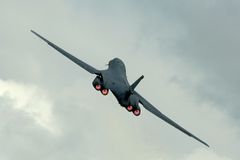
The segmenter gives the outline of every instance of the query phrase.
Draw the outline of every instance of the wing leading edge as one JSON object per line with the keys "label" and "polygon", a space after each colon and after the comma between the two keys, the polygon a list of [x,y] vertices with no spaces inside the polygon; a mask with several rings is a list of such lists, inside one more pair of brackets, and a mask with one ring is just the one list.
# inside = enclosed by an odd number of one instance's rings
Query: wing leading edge
{"label": "wing leading edge", "polygon": [[95,74],[99,75],[100,73],[100,71],[91,66],[77,58],[64,50],[53,43],[49,41],[34,31],[32,29],[31,32],[47,43],[49,45],[55,49],[66,57],[68,58],[75,63],[87,71],[93,74]]}
{"label": "wing leading edge", "polygon": [[208,147],[210,146],[205,142],[200,139],[182,127],[166,116],[162,113],[150,103],[144,98],[139,94],[136,92],[133,93],[136,94],[139,98],[140,102],[143,106],[146,109],[150,112],[152,113],[166,122],[174,127],[178,129],[184,133],[200,142]]}

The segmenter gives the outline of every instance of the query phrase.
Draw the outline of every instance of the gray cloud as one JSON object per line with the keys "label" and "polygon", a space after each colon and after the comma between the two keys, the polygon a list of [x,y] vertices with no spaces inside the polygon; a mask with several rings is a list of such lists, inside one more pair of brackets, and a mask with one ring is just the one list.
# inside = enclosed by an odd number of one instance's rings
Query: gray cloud
{"label": "gray cloud", "polygon": [[[238,88],[237,81],[237,51],[238,29],[236,20],[239,16],[237,12],[238,2],[234,1],[227,3],[223,1],[205,1],[201,2],[193,1],[178,2],[174,1],[149,2],[125,1],[116,3],[105,1],[98,2],[74,1],[48,1],[34,2],[26,0],[21,2],[15,1],[1,2],[0,13],[1,24],[0,51],[0,77],[3,82],[11,81],[24,86],[35,85],[46,98],[37,101],[51,100],[52,105],[51,110],[54,126],[59,129],[61,134],[55,135],[36,123],[33,117],[29,116],[26,112],[16,109],[12,100],[2,95],[0,96],[1,116],[0,128],[1,132],[1,158],[9,160],[18,159],[112,159],[211,159],[217,160],[236,159],[240,157],[238,152],[239,128],[237,121],[225,111],[238,113],[237,102]],[[109,59],[116,57],[122,58],[126,62],[130,83],[143,73],[146,77],[137,89],[163,112],[171,117],[190,131],[209,142],[212,148],[205,150],[203,146],[161,121],[144,110],[141,118],[135,118],[120,107],[112,95],[103,97],[92,88],[91,83],[93,77],[66,59],[30,33],[29,29],[34,29],[49,39],[75,55],[98,68],[104,68]],[[31,97],[26,92],[21,95]],[[32,104],[33,100],[29,100],[27,104]],[[230,73],[233,69],[236,73]],[[223,68],[222,62],[226,63]],[[0,92],[4,91],[0,87]]]}
{"label": "gray cloud", "polygon": [[[238,99],[239,95],[239,65],[238,61],[239,57],[239,47],[238,42],[240,38],[239,23],[239,3],[235,1],[203,1],[199,2],[195,1],[186,1],[172,4],[171,2],[165,3],[161,7],[162,10],[158,11],[154,5],[151,9],[156,14],[146,14],[148,24],[144,26],[147,28],[143,33],[143,37],[151,37],[146,45],[146,39],[142,38],[142,42],[145,46],[150,45],[155,48],[157,53],[176,59],[190,66],[195,68],[197,72],[202,72],[203,76],[202,81],[192,86],[188,84],[192,84],[191,79],[192,77],[180,80],[183,85],[194,89],[198,95],[205,99],[212,100],[219,104],[219,106],[223,106],[223,109],[227,111],[239,119],[239,104]],[[163,22],[155,21],[158,19],[163,19]],[[157,14],[161,11],[161,15]],[[161,5],[157,5],[158,8]]]}

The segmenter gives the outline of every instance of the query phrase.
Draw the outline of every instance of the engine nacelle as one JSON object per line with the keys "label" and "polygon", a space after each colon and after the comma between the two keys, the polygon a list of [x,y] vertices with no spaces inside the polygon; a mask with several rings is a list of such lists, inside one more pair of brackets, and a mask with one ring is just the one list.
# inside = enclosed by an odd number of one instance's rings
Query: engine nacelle
{"label": "engine nacelle", "polygon": [[136,95],[132,94],[129,96],[128,102],[129,100],[129,103],[127,107],[125,108],[130,112],[134,112],[132,113],[136,116],[139,116],[141,114],[141,110],[139,106],[139,99]]}
{"label": "engine nacelle", "polygon": [[139,100],[139,99],[136,95],[132,94],[129,96],[128,102],[129,100],[129,105],[134,106],[132,107],[137,106],[138,106]]}
{"label": "engine nacelle", "polygon": [[100,90],[103,88],[103,82],[101,77],[97,76],[93,81],[92,84],[95,89],[99,91]]}
{"label": "engine nacelle", "polygon": [[104,87],[102,78],[99,76],[98,76],[93,80],[92,84],[94,88],[98,91],[102,91],[100,92],[104,95],[107,95],[109,93],[109,89],[108,89]]}

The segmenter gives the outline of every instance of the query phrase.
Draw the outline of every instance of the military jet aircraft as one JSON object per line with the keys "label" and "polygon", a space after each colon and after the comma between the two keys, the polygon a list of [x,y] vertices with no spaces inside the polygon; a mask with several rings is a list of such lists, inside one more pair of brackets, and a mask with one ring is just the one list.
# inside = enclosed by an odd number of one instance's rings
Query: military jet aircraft
{"label": "military jet aircraft", "polygon": [[139,104],[139,103],[143,105],[143,107],[155,115],[171,125],[176,128],[193,138],[200,142],[209,147],[209,145],[179,125],[162,113],[144,98],[140,94],[135,91],[135,88],[144,77],[143,75],[138,79],[131,85],[129,83],[127,79],[126,73],[126,69],[123,61],[118,58],[115,58],[109,61],[108,69],[104,70],[99,70],[82,61],[46,39],[34,31],[32,30],[30,31],[33,33],[44,41],[49,45],[78,65],[90,73],[96,75],[96,77],[92,83],[93,87],[98,91],[100,91],[103,95],[107,95],[110,90],[116,98],[121,106],[126,108],[127,111],[132,112],[135,116],[139,116],[141,114],[141,110]]}

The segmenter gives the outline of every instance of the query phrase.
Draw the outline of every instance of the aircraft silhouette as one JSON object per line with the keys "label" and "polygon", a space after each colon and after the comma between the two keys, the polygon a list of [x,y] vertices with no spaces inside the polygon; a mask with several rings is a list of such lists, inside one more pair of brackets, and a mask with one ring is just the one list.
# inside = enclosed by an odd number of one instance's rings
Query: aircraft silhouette
{"label": "aircraft silhouette", "polygon": [[138,93],[134,90],[139,83],[144,77],[143,75],[138,79],[131,85],[129,83],[127,79],[126,73],[126,69],[123,61],[118,58],[115,58],[109,61],[108,69],[104,70],[98,70],[72,55],[64,50],[53,43],[49,41],[34,31],[32,29],[31,32],[33,33],[44,41],[49,45],[84,69],[90,73],[98,76],[93,80],[92,84],[95,89],[99,91],[104,95],[108,94],[110,90],[116,98],[121,106],[126,108],[128,112],[133,112],[134,116],[138,116],[142,113],[139,104],[140,102],[143,106],[143,107],[155,115],[171,125],[176,128],[193,138],[200,142],[209,147],[209,145],[179,125],[162,113]]}

